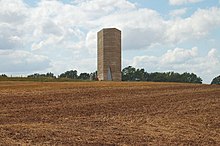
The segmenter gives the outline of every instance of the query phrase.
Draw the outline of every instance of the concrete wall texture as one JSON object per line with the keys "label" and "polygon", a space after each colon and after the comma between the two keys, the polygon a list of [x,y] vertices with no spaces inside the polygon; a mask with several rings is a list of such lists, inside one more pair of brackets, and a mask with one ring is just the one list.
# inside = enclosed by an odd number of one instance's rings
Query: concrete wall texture
{"label": "concrete wall texture", "polygon": [[97,35],[98,41],[97,40],[98,54],[97,64],[98,70],[98,79],[101,80],[105,81],[108,80],[117,81],[121,81],[121,31],[115,28],[107,28],[100,31],[99,31]]}

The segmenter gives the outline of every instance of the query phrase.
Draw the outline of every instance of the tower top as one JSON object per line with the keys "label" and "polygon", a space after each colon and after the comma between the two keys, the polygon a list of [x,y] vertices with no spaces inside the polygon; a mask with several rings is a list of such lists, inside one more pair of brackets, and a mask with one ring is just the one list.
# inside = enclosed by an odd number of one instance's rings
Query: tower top
{"label": "tower top", "polygon": [[116,30],[121,32],[122,31],[116,28],[104,28],[101,30],[99,31],[111,30]]}

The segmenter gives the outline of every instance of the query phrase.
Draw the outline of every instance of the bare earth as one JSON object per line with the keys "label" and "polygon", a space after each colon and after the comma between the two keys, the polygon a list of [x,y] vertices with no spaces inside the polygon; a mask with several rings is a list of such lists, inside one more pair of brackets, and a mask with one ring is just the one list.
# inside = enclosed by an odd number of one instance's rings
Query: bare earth
{"label": "bare earth", "polygon": [[122,82],[96,82],[54,83],[24,82],[0,82],[0,145],[220,145],[220,86],[185,84],[166,83]]}

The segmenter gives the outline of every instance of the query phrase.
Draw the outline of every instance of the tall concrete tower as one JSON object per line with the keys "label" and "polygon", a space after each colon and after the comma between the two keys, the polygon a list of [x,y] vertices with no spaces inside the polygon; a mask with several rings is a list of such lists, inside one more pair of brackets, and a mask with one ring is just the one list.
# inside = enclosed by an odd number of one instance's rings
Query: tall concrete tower
{"label": "tall concrete tower", "polygon": [[121,81],[121,31],[115,28],[105,28],[107,29],[102,29],[102,30],[98,32],[98,42],[97,40],[98,54],[97,64],[98,70],[98,80],[102,80],[107,81],[105,80],[112,81]]}

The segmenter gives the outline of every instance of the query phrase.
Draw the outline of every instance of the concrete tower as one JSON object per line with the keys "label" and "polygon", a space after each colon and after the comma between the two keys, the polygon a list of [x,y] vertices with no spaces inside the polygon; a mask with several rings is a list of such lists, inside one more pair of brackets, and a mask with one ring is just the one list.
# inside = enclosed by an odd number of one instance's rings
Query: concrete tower
{"label": "concrete tower", "polygon": [[100,30],[97,35],[98,40],[97,44],[98,50],[98,57],[97,61],[98,73],[98,80],[102,80],[107,81],[105,80],[114,81],[121,81],[121,31],[115,28],[108,28]]}

